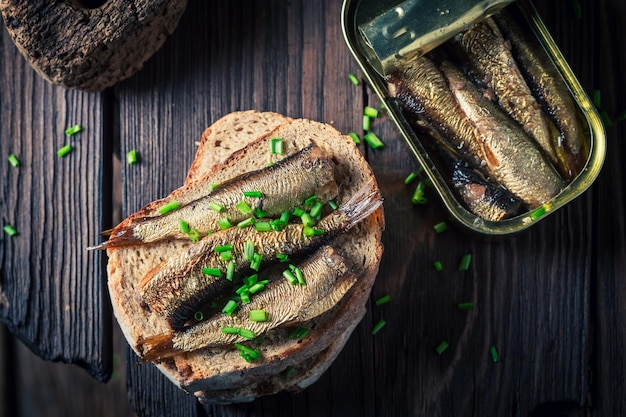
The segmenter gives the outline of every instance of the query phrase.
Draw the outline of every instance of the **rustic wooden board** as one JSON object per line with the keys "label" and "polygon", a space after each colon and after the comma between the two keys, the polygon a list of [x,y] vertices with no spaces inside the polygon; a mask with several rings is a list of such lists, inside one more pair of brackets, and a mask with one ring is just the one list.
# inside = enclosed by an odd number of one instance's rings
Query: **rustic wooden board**
{"label": "rustic wooden board", "polygon": [[[99,233],[109,221],[110,197],[110,144],[103,141],[108,122],[102,94],[89,94],[66,90],[50,85],[35,73],[20,55],[3,28],[0,35],[0,145],[2,185],[0,204],[2,226],[9,223],[19,231],[19,236],[9,237],[4,233],[0,244],[0,317],[14,334],[41,357],[49,360],[78,363],[99,380],[106,380],[111,373],[110,316],[104,291],[102,253],[87,253],[84,248],[99,240]],[[72,138],[65,137],[64,129],[77,123],[84,125],[84,131]],[[57,157],[56,150],[69,143],[74,146],[74,151],[64,158]],[[22,165],[14,169],[7,161],[8,154],[16,154]]]}

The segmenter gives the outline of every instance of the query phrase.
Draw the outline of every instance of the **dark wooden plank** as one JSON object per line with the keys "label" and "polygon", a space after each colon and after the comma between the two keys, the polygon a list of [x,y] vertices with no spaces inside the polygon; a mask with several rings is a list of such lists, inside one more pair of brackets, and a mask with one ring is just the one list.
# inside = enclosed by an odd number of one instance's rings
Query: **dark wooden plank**
{"label": "dark wooden plank", "polygon": [[[1,223],[15,226],[20,235],[9,238],[5,233],[0,243],[0,316],[14,334],[36,353],[45,359],[80,364],[99,380],[106,380],[111,373],[110,320],[104,288],[102,253],[87,253],[84,248],[99,240],[99,233],[109,221],[108,216],[110,185],[107,181],[110,172],[108,146],[103,140],[105,127],[103,96],[63,90],[44,81],[25,63],[3,28],[0,34],[0,92],[0,152],[3,162],[0,168],[3,186],[0,195]],[[82,124],[86,130],[72,138],[67,138],[63,129],[77,123]],[[74,146],[74,152],[60,159],[55,152],[68,142]],[[9,154],[16,154],[22,165],[16,169],[5,161]]]}

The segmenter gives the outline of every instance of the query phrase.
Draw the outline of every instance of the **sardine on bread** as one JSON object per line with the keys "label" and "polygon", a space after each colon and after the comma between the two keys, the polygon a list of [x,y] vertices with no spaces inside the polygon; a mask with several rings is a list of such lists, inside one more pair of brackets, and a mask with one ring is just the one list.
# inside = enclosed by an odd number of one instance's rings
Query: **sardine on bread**
{"label": "sardine on bread", "polygon": [[[145,354],[176,385],[197,396],[202,403],[226,403],[248,401],[284,390],[300,390],[315,382],[334,360],[365,313],[366,304],[378,270],[383,248],[381,241],[384,222],[380,193],[373,172],[351,139],[327,124],[302,119],[294,120],[274,113],[245,111],[228,114],[204,131],[196,156],[184,185],[164,198],[149,204],[123,221],[118,227],[135,223],[140,219],[159,216],[159,207],[175,200],[182,207],[208,194],[212,184],[221,184],[252,171],[261,170],[269,163],[275,163],[314,144],[334,163],[333,175],[338,188],[333,200],[339,208],[351,208],[351,223],[345,230],[321,240],[319,245],[301,253],[293,253],[293,266],[301,264],[307,270],[307,258],[323,257],[335,259],[342,274],[355,278],[341,292],[324,287],[325,291],[336,295],[332,305],[316,306],[311,297],[301,296],[305,310],[300,314],[290,311],[288,321],[277,326],[256,326],[264,331],[262,337],[240,343],[257,355],[252,358],[230,343],[209,343],[198,349],[170,349],[162,356],[149,351],[156,346],[173,346],[170,342],[175,334],[181,340],[183,332],[193,325],[193,319],[182,329],[173,329],[165,316],[154,310],[141,297],[141,283],[169,260],[190,252],[196,243],[180,236],[142,244],[108,248],[108,285],[114,312],[126,339],[138,356],[137,361],[142,363]],[[282,138],[283,154],[271,154],[270,147],[273,138]],[[280,277],[280,273],[271,273],[271,269],[289,265],[274,262],[267,274],[259,273],[259,277]],[[360,195],[369,195],[362,206],[354,207]],[[241,247],[239,243],[233,246],[233,257]],[[271,317],[272,300],[267,308]],[[333,272],[327,276],[337,278]],[[149,362],[139,366],[152,366]]]}

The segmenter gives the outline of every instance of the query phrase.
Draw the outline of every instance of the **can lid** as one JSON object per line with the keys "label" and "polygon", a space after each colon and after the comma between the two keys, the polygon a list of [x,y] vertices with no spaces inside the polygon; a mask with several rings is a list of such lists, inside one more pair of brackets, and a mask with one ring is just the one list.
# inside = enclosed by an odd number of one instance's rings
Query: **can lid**
{"label": "can lid", "polygon": [[[495,13],[514,0],[406,0],[399,3],[392,0],[387,2],[388,7],[382,7],[380,0],[362,0],[359,4],[359,9],[366,12],[357,13],[357,26],[368,54],[368,61],[383,76],[392,72],[404,61],[413,57],[422,55],[464,30],[470,25]],[[368,10],[382,10],[373,16]]]}

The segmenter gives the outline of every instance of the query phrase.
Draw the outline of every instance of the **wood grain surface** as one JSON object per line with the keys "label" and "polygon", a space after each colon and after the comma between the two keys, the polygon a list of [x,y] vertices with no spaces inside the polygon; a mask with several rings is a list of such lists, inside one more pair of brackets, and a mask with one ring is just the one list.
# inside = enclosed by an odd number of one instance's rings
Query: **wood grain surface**
{"label": "wood grain surface", "polygon": [[[383,116],[372,127],[386,145],[378,151],[358,145],[373,168],[385,199],[385,251],[367,314],[333,365],[316,384],[297,394],[283,393],[246,404],[202,408],[193,397],[177,389],[150,365],[140,365],[120,335],[108,308],[103,255],[84,251],[117,217],[129,214],[182,185],[202,131],[225,113],[246,109],[266,110],[332,123],[340,132],[359,131],[363,106],[380,106],[368,86],[352,86],[346,74],[361,74],[342,37],[340,25],[341,1],[235,1],[221,2],[191,0],[176,31],[139,73],[104,93],[83,93],[51,86],[27,66],[4,31],[0,35],[0,157],[15,153],[23,165],[1,164],[0,221],[14,225],[21,234],[0,240],[0,315],[6,327],[0,329],[0,416],[184,416],[193,417],[312,416],[536,416],[626,416],[625,287],[626,251],[624,145],[625,122],[617,119],[626,108],[626,60],[624,52],[626,5],[619,0],[535,0],[538,11],[587,92],[601,91],[599,109],[608,115],[606,161],[597,182],[578,199],[528,230],[509,237],[487,238],[455,228],[435,194],[424,207],[411,204],[412,189],[402,183],[408,173],[418,169],[390,120]],[[74,138],[64,137],[64,127],[80,122],[86,129]],[[76,146],[70,155],[58,159],[55,150],[69,141]],[[141,163],[127,166],[123,159],[130,149],[137,149]],[[463,254],[473,255],[469,271],[457,271]],[[445,220],[450,224],[447,232],[436,234],[432,225]],[[369,331],[382,318],[388,325],[374,337]],[[392,302],[376,307],[373,300],[388,293]],[[474,310],[459,310],[459,302],[475,302]],[[441,355],[434,350],[442,340],[450,345]],[[438,259],[445,267],[440,273],[431,266]],[[75,362],[88,371],[72,366],[48,361]],[[492,345],[499,353],[498,363],[490,355]]]}

